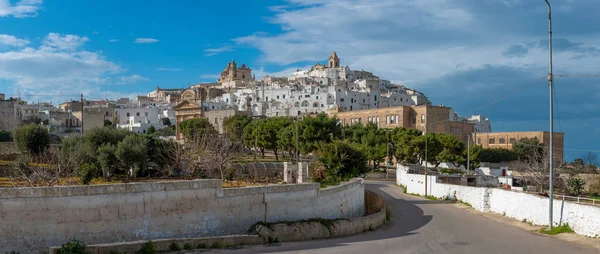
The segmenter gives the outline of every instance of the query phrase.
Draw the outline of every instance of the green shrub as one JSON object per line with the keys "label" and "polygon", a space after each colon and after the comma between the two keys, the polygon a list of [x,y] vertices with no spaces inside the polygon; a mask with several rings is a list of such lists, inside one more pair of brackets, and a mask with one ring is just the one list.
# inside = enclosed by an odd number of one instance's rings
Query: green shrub
{"label": "green shrub", "polygon": [[223,245],[219,242],[214,242],[211,246],[210,248],[213,249],[219,249],[223,248]]}
{"label": "green shrub", "polygon": [[34,124],[30,124],[22,127],[16,128],[13,134],[14,141],[19,149],[23,152],[34,154],[39,154],[45,151],[48,147],[50,143],[50,136],[46,128]]}
{"label": "green shrub", "polygon": [[389,206],[386,205],[386,221],[390,221],[391,217],[391,208],[390,210]]}
{"label": "green shrub", "polygon": [[9,142],[11,139],[10,132],[2,130],[0,130],[0,142]]}
{"label": "green shrub", "polygon": [[86,246],[83,242],[76,240],[72,240],[68,242],[60,246],[62,247],[56,251],[60,254],[85,254],[90,253],[85,251],[86,247]]}
{"label": "green shrub", "polygon": [[575,177],[573,178],[569,178],[567,181],[567,186],[570,194],[575,196],[579,196],[584,190],[585,182],[584,180],[580,178]]}
{"label": "green shrub", "polygon": [[197,249],[206,249],[209,247],[204,243],[200,243],[199,245],[198,243]]}
{"label": "green shrub", "polygon": [[97,169],[95,165],[96,164],[87,163],[85,163],[81,165],[80,177],[82,185],[88,185],[93,179],[97,174]]}
{"label": "green shrub", "polygon": [[340,183],[340,181],[348,180],[353,177],[356,177],[363,173],[366,173],[369,169],[367,163],[368,159],[365,153],[347,141],[336,140],[331,143],[319,143],[316,154],[318,163],[313,163],[314,170],[313,181],[320,182],[322,187],[330,185],[336,185]]}
{"label": "green shrub", "polygon": [[568,224],[562,224],[562,225],[555,227],[554,227],[551,229],[542,229],[541,232],[545,234],[554,235],[556,235],[562,233],[572,233],[574,232],[570,227]]}
{"label": "green shrub", "polygon": [[191,250],[193,248],[191,244],[189,243],[185,243],[183,248],[185,249],[183,250]]}
{"label": "green shrub", "polygon": [[145,243],[144,243],[140,249],[136,251],[136,254],[155,254],[156,252],[154,245],[152,242],[153,241],[149,241]]}
{"label": "green shrub", "polygon": [[169,245],[169,250],[172,251],[180,251],[181,249],[178,244],[174,243],[173,243]]}

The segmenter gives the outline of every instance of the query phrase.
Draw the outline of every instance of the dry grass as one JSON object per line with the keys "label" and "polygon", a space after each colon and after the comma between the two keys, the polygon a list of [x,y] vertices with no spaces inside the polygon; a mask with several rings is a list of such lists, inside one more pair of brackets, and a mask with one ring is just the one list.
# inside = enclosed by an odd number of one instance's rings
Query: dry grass
{"label": "dry grass", "polygon": [[369,190],[365,190],[365,208],[367,215],[373,214],[378,212],[382,210],[381,209],[383,205],[383,197],[379,194],[376,193]]}
{"label": "dry grass", "polygon": [[[189,179],[175,178],[146,178],[128,179],[126,182],[126,179],[113,179],[110,181],[106,181],[102,178],[94,178],[89,185],[123,184],[124,183],[162,182],[177,181],[185,181]],[[259,182],[235,181],[224,181],[222,184],[222,188],[250,187],[255,186],[264,186],[268,184]],[[23,181],[11,182],[10,178],[3,177],[5,178],[0,178],[0,188],[23,187],[28,187],[27,181]],[[59,185],[64,186],[77,186],[82,185],[80,179],[76,177],[61,179]]]}

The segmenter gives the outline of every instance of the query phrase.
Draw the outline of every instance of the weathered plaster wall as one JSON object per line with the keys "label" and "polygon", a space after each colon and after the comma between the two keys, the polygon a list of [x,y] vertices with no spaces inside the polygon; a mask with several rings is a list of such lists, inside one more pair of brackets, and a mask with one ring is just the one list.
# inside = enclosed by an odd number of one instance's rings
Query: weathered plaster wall
{"label": "weathered plaster wall", "polygon": [[[428,176],[428,194],[440,198],[454,198],[472,205],[474,209],[484,212],[492,212],[510,217],[519,220],[525,220],[537,225],[548,225],[549,221],[549,199],[532,194],[504,190],[497,188],[470,187],[466,186],[437,183],[437,176]],[[600,222],[597,218],[600,213],[600,207],[580,204],[559,200],[555,200],[553,204],[553,221],[556,225],[567,223],[578,234],[594,237],[600,236]],[[404,167],[399,166],[397,172],[397,184],[406,186],[408,193],[423,195],[425,190],[424,181],[424,175],[412,174],[408,174]]]}
{"label": "weathered plaster wall", "polygon": [[39,252],[51,246],[56,246],[73,239],[79,239],[88,244],[168,238],[178,238],[243,234],[253,224],[259,221],[301,220],[315,217],[328,218],[350,218],[362,216],[364,212],[364,183],[358,179],[341,185],[321,190],[317,183],[222,189],[220,180],[204,180],[152,183],[140,183],[113,185],[57,187],[0,189],[0,253],[8,251]]}

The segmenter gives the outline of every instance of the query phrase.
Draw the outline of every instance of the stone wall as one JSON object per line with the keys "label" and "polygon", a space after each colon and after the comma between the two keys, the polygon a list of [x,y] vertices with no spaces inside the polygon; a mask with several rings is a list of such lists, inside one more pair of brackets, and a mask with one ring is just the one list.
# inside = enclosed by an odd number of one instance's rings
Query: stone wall
{"label": "stone wall", "polygon": [[360,217],[364,214],[364,185],[360,178],[338,186],[322,189],[315,183],[222,189],[220,180],[207,180],[109,185],[0,189],[0,253],[9,251],[30,252],[39,252],[51,246],[58,246],[72,239],[78,239],[90,244],[169,238],[183,238],[228,235],[245,233],[251,225],[259,221],[266,221],[270,222],[299,220],[318,217],[327,219]]}
{"label": "stone wall", "polygon": [[[497,188],[471,187],[467,186],[438,183],[436,176],[428,176],[428,194],[438,198],[447,198],[459,200],[470,204],[474,209],[484,212],[492,212],[510,217],[519,220],[526,220],[536,225],[548,225],[549,219],[549,202],[548,198],[526,193],[509,191]],[[556,225],[568,223],[575,232],[575,233],[592,237],[598,237],[600,234],[600,220],[597,219],[597,215],[600,214],[600,207],[580,204],[556,199],[553,203],[553,221]],[[424,181],[426,176],[415,174],[408,174],[404,167],[399,166],[397,172],[397,184],[402,185],[407,187],[407,193],[423,195],[425,191]]]}

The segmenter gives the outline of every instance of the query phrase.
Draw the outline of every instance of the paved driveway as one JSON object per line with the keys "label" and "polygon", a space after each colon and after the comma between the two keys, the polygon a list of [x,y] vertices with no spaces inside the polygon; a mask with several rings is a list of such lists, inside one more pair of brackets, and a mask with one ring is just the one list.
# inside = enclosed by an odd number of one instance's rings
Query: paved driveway
{"label": "paved driveway", "polygon": [[370,254],[389,253],[500,253],[506,254],[525,253],[564,254],[587,253],[599,253],[594,250],[552,238],[539,235],[508,225],[497,222],[475,213],[464,210],[446,202],[426,200],[422,198],[403,194],[402,189],[389,182],[367,181],[367,188],[382,193],[392,210],[392,217],[391,222],[372,232],[346,237],[313,241],[284,243],[278,246],[253,246],[235,250],[216,250],[212,253],[240,254],[245,253],[366,253]]}

